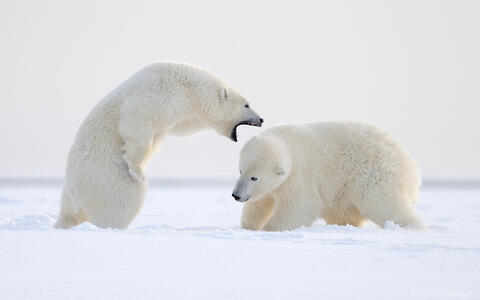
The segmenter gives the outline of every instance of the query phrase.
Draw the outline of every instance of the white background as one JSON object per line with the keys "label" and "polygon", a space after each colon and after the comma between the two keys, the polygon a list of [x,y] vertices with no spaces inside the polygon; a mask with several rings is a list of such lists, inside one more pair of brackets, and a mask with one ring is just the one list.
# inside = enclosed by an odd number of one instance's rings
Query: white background
{"label": "white background", "polygon": [[[107,93],[137,70],[150,63],[165,60],[178,60],[200,65],[215,72],[245,94],[269,125],[280,123],[338,120],[356,120],[376,124],[388,131],[406,147],[420,163],[425,179],[480,179],[479,149],[480,75],[480,1],[236,1],[33,1],[1,1],[0,6],[0,175],[6,176],[27,174],[46,175],[62,175],[67,153],[79,125],[91,108]],[[239,134],[240,145],[210,132],[183,139],[169,138],[147,170],[150,176],[215,176],[219,175],[236,176],[238,154],[241,144],[261,129],[241,127]]]}

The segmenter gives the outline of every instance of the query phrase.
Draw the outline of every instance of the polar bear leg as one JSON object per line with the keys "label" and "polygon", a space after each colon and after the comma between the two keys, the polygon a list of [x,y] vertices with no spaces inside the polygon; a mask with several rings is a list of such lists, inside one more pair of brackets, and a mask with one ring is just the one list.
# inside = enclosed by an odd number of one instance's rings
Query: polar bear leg
{"label": "polar bear leg", "polygon": [[359,213],[359,212],[356,208],[352,207],[342,211],[341,213],[336,211],[327,211],[321,216],[328,225],[340,225],[344,226],[346,225],[350,225],[358,227],[362,227],[367,219]]}
{"label": "polar bear leg", "polygon": [[268,195],[263,198],[256,201],[249,201],[245,203],[242,211],[241,222],[241,227],[245,229],[252,230],[261,230],[262,227],[272,215],[274,208],[274,201],[272,196]]}
{"label": "polar bear leg", "polygon": [[62,199],[60,211],[60,214],[57,220],[53,226],[55,228],[67,229],[75,226],[86,221],[85,216],[81,210],[73,204],[71,198],[65,190],[62,193]]}
{"label": "polar bear leg", "polygon": [[263,228],[264,231],[281,231],[292,230],[302,226],[310,226],[314,223],[317,218],[313,209],[307,205],[299,205],[299,202],[293,203],[281,203],[277,201],[275,207],[274,211],[271,218],[266,222]]}
{"label": "polar bear leg", "polygon": [[386,221],[391,221],[403,227],[421,230],[426,228],[424,223],[414,210],[411,199],[405,199],[405,195],[375,189],[364,194],[364,196],[357,206],[361,214],[383,228]]}
{"label": "polar bear leg", "polygon": [[152,143],[153,135],[149,132],[138,133],[138,136],[123,138],[125,143],[122,149],[124,152],[123,157],[128,166],[128,171],[133,179],[140,182],[144,180],[143,167],[143,163],[148,156],[149,156],[152,149]]}
{"label": "polar bear leg", "polygon": [[152,128],[144,128],[141,130],[130,130],[130,128],[124,124],[121,128],[120,134],[124,142],[122,149],[124,152],[123,157],[128,166],[128,171],[131,177],[138,182],[142,182],[145,178],[143,172],[145,165],[152,154],[154,146],[154,142],[156,143],[164,137],[164,134],[154,134]]}
{"label": "polar bear leg", "polygon": [[83,221],[79,221],[71,215],[62,212],[59,216],[53,227],[59,229],[67,229],[75,226],[81,223],[83,223]]}

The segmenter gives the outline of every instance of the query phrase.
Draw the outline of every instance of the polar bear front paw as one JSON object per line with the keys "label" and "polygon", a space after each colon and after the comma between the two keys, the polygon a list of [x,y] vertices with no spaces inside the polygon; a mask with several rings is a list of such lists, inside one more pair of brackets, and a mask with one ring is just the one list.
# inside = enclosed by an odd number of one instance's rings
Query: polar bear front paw
{"label": "polar bear front paw", "polygon": [[145,179],[145,177],[142,170],[140,168],[136,168],[135,170],[131,168],[129,168],[128,171],[132,179],[138,182],[143,182]]}
{"label": "polar bear front paw", "polygon": [[250,222],[242,221],[240,226],[241,226],[242,229],[253,231],[257,231],[261,230],[261,224],[256,224],[252,222]]}

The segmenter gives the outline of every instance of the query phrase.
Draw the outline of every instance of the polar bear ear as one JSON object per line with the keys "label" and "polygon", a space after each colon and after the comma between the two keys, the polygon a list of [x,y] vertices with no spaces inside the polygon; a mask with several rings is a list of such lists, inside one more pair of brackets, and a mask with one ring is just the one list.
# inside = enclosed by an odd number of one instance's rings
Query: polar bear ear
{"label": "polar bear ear", "polygon": [[275,172],[277,175],[281,175],[285,174],[285,171],[283,167],[279,165],[276,165],[275,168]]}
{"label": "polar bear ear", "polygon": [[228,98],[228,96],[229,92],[227,87],[221,87],[219,90],[219,96],[221,100],[224,100]]}

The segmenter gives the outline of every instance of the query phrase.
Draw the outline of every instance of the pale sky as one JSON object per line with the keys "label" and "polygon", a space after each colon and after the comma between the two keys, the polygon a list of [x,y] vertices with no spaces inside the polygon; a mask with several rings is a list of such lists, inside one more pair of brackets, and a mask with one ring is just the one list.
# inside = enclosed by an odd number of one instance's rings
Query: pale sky
{"label": "pale sky", "polygon": [[[112,89],[145,65],[164,60],[174,60],[192,63],[212,70],[249,98],[253,107],[265,120],[265,127],[280,123],[296,123],[335,120],[361,121],[378,125],[402,143],[417,160],[426,179],[480,179],[480,1],[235,1],[20,1],[0,2],[0,97],[1,101],[0,120],[0,176],[37,175],[62,175],[68,151],[79,125],[94,105]],[[238,144],[210,131],[186,138],[168,138],[148,167],[147,174],[152,177],[185,176],[211,177],[221,175],[237,177],[238,152],[247,139],[263,129],[240,127]]]}

